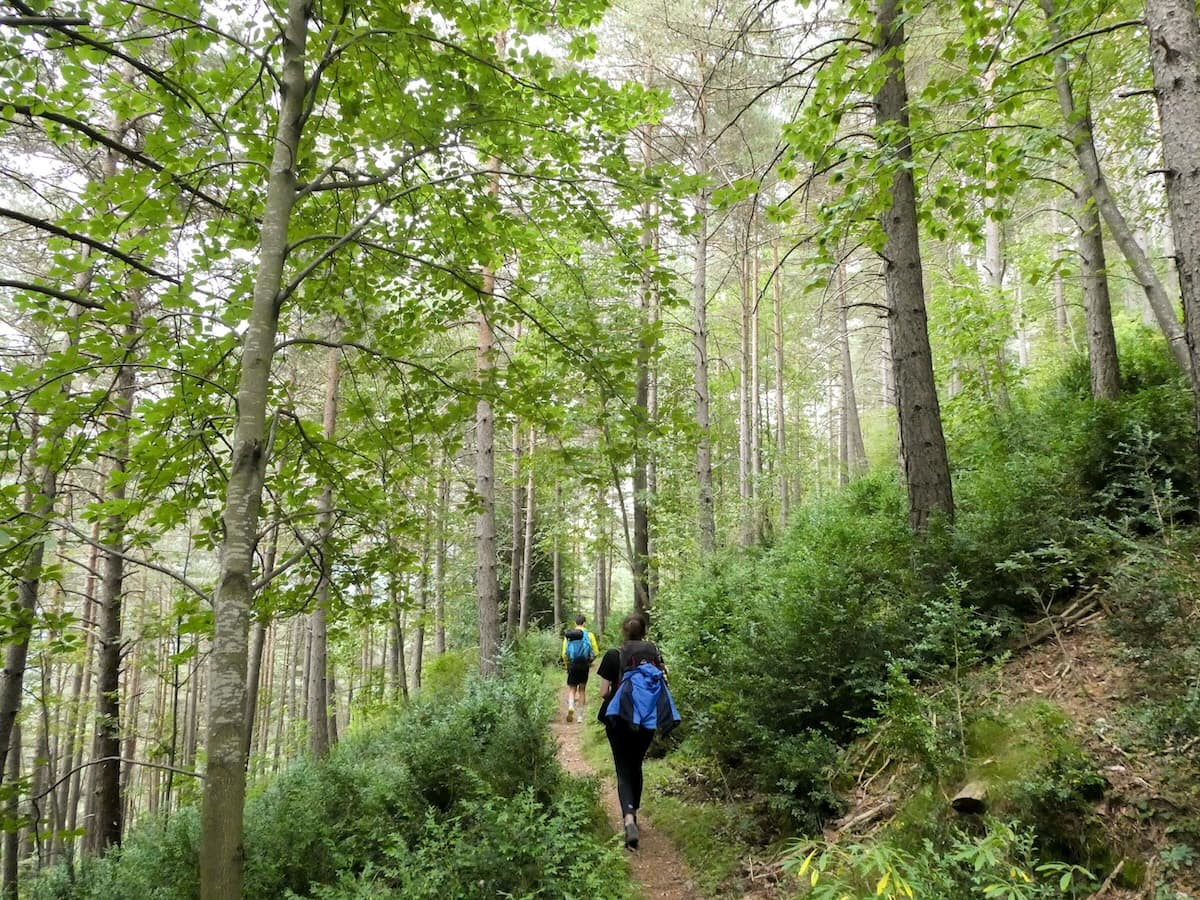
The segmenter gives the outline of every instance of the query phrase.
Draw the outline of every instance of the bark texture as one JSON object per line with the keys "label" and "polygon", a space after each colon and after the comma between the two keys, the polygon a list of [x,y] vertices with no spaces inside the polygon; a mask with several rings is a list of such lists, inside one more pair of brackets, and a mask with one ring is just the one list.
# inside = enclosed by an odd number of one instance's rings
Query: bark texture
{"label": "bark texture", "polygon": [[900,0],[881,0],[877,13],[879,48],[887,68],[886,78],[876,97],[877,123],[884,140],[885,151],[892,156],[888,167],[892,174],[891,202],[883,217],[885,278],[900,441],[909,500],[910,524],[915,531],[925,531],[930,515],[938,511],[952,521],[954,509],[949,466],[941,420],[929,341],[920,251],[903,52],[905,38]]}
{"label": "bark texture", "polygon": [[[1166,337],[1173,355],[1185,372],[1191,373],[1191,365],[1183,327],[1179,323],[1173,304],[1149,258],[1139,243],[1112,195],[1100,164],[1094,140],[1091,120],[1088,110],[1077,108],[1066,58],[1061,52],[1054,60],[1056,91],[1067,128],[1067,135],[1074,149],[1077,161],[1086,183],[1103,219],[1135,277],[1144,290],[1155,319]],[[1058,0],[1038,0],[1047,20],[1052,40],[1057,44],[1063,42],[1065,37],[1059,18]]]}
{"label": "bark texture", "polygon": [[1181,289],[1189,370],[1192,376],[1195,438],[1200,459],[1200,24],[1195,3],[1190,0],[1146,0],[1145,11],[1150,39],[1155,91],[1160,117],[1168,203],[1175,247],[1175,260]]}
{"label": "bark texture", "polygon": [[[331,691],[328,666],[328,624],[333,572],[332,524],[333,520],[333,489],[328,483],[322,491],[318,504],[317,526],[319,534],[319,578],[315,595],[315,604],[310,616],[312,658],[310,667],[309,718],[310,747],[315,757],[322,758],[328,754],[335,739],[329,728]],[[328,349],[322,428],[323,439],[329,444],[335,439],[340,378],[340,348],[335,346]]]}
{"label": "bark texture", "polygon": [[695,199],[695,213],[697,229],[693,283],[694,348],[695,366],[694,388],[696,397],[695,417],[698,433],[696,465],[700,548],[703,555],[711,554],[715,547],[715,527],[710,436],[710,407],[708,373],[707,277],[708,190],[703,181],[708,176],[708,158],[706,61],[703,53],[698,53],[697,61],[700,80],[697,87],[694,116],[695,140],[695,173],[703,184]]}
{"label": "bark texture", "polygon": [[1100,216],[1085,183],[1077,194],[1077,218],[1079,225],[1078,239],[1089,363],[1091,392],[1094,398],[1112,400],[1119,396],[1120,388],[1117,348],[1111,313],[1111,306]]}
{"label": "bark texture", "polygon": [[[495,339],[484,304],[491,302],[495,292],[495,272],[490,268],[484,268],[481,281],[481,306],[477,315],[476,377],[480,388],[480,397],[476,406],[475,435],[475,490],[480,507],[476,520],[476,576],[475,580],[479,625],[480,671],[486,678],[498,674],[500,643],[499,631],[495,504],[495,424],[490,397],[494,366],[493,358]],[[498,195],[500,178],[500,160],[492,157],[488,162],[489,178],[489,192],[494,196]]]}
{"label": "bark texture", "polygon": [[309,85],[304,70],[310,4],[304,0],[289,0],[284,28],[280,102],[260,233],[259,263],[254,286],[251,312],[243,342],[237,401],[237,418],[223,518],[224,532],[214,611],[214,632],[209,663],[209,711],[206,742],[207,766],[201,818],[200,891],[202,900],[232,900],[241,896],[244,855],[242,843],[245,776],[242,737],[245,713],[249,611],[253,599],[252,570],[266,462],[266,411],[268,384],[279,318],[278,300],[287,252],[289,222],[296,197],[296,163]]}

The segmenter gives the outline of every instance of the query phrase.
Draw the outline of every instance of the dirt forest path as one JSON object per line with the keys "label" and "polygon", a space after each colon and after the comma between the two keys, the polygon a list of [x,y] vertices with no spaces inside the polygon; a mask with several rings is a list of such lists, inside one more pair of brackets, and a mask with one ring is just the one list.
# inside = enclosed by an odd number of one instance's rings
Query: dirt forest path
{"label": "dirt forest path", "polygon": [[[695,900],[701,896],[696,891],[686,865],[667,836],[654,828],[653,824],[639,816],[639,851],[626,853],[633,877],[642,890],[645,900]],[[585,722],[566,723],[558,720],[553,726],[559,749],[559,758],[564,768],[571,774],[585,776],[601,775],[601,796],[611,828],[615,834],[621,830],[621,818],[613,774],[604,772],[597,773],[582,754],[583,730],[591,725]]]}

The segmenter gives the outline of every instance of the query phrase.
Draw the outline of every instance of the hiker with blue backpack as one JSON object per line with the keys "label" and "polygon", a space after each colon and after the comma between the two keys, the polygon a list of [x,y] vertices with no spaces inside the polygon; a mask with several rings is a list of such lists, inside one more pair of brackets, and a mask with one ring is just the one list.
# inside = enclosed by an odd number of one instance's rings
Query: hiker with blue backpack
{"label": "hiker with blue backpack", "polygon": [[595,637],[585,628],[586,618],[582,615],[577,615],[575,621],[576,627],[565,632],[562,647],[562,658],[567,670],[567,694],[568,706],[566,717],[568,723],[575,720],[576,700],[581,708],[586,704],[586,687],[589,677],[591,664],[598,652],[598,647]]}
{"label": "hiker with blue backpack", "polygon": [[624,620],[621,627],[623,641],[620,647],[608,650],[598,666],[601,700],[599,719],[604,725],[613,756],[626,849],[637,850],[639,843],[637,816],[643,788],[643,762],[655,734],[666,735],[681,720],[667,686],[666,669],[657,646],[646,639],[647,620],[643,613],[634,613]]}

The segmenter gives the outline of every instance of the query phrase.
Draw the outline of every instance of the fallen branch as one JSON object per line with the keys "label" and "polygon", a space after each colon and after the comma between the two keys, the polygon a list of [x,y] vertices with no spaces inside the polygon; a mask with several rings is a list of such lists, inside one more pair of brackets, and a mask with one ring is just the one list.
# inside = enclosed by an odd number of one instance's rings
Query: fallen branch
{"label": "fallen branch", "polygon": [[1094,900],[1105,894],[1121,871],[1122,871],[1125,861],[1123,858],[1118,863],[1112,872],[1108,876],[1097,891],[1089,896],[1089,900]]}
{"label": "fallen branch", "polygon": [[834,828],[835,833],[839,835],[844,834],[857,827],[873,821],[894,811],[895,803],[891,800],[885,800],[875,806],[842,819],[835,823]]}
{"label": "fallen branch", "polygon": [[1023,637],[1017,641],[1013,649],[1022,650],[1030,648],[1059,633],[1094,621],[1103,615],[1098,598],[1093,590],[1074,602],[1061,613],[1050,615],[1029,627]]}

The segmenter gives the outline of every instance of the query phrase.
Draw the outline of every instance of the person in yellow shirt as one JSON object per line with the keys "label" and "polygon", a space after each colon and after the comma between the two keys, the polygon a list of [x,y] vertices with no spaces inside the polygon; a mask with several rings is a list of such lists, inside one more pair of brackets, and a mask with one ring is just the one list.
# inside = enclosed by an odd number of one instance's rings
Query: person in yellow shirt
{"label": "person in yellow shirt", "polygon": [[[591,663],[598,654],[598,645],[594,635],[585,628],[586,616],[577,615],[575,621],[576,627],[568,630],[564,634],[561,654],[567,670],[567,705],[566,722],[574,721],[577,700],[581,709],[585,705],[587,684],[590,672]],[[582,722],[582,711],[579,718]]]}

